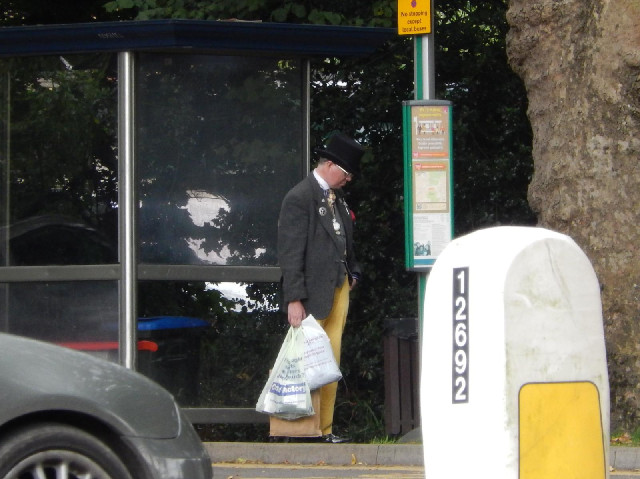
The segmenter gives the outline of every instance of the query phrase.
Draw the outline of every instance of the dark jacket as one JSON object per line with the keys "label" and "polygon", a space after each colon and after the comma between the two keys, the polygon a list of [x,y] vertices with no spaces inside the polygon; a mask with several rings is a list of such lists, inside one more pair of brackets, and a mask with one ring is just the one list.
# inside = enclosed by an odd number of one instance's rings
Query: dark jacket
{"label": "dark jacket", "polygon": [[353,242],[353,220],[341,190],[336,190],[336,214],[340,216],[345,235],[336,235],[332,223],[332,215],[322,189],[312,173],[287,193],[283,201],[278,222],[278,258],[283,277],[283,297],[285,310],[288,303],[295,300],[302,300],[307,314],[312,314],[318,319],[323,319],[328,316],[332,306],[335,288],[341,286],[348,272],[361,274],[360,268],[355,257]]}

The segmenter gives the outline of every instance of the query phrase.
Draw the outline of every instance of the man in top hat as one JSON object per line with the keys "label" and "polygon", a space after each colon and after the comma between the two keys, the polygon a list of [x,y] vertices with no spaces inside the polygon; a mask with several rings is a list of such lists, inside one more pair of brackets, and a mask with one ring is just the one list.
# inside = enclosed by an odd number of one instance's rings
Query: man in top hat
{"label": "man in top hat", "polygon": [[[304,318],[311,314],[316,318],[329,336],[336,360],[340,362],[341,339],[347,316],[350,290],[354,288],[361,277],[361,271],[354,253],[352,216],[341,189],[360,173],[359,162],[365,150],[358,142],[341,133],[336,133],[330,138],[326,149],[317,150],[319,158],[318,165],[308,176],[289,191],[283,200],[278,223],[278,256],[283,278],[283,301],[290,325],[298,328]],[[347,441],[333,434],[332,429],[337,382],[322,387],[320,394],[320,426],[322,430],[322,440],[331,444]]]}

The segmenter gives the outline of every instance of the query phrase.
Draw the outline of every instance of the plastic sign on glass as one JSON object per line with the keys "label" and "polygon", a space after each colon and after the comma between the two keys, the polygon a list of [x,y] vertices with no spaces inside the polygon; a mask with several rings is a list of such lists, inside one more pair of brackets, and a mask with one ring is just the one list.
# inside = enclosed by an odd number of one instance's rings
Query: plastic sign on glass
{"label": "plastic sign on glass", "polygon": [[431,33],[431,0],[398,0],[398,35],[421,35]]}
{"label": "plastic sign on glass", "polygon": [[403,101],[405,196],[405,235],[406,267],[411,270],[417,270],[429,268],[434,264],[437,257],[451,241],[453,232],[452,159],[452,110],[450,102],[438,100]]}

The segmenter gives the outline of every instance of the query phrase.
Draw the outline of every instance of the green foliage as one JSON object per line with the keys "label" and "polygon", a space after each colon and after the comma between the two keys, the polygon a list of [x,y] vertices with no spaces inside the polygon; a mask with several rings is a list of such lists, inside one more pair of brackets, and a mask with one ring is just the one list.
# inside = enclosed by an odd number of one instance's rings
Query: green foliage
{"label": "green foliage", "polygon": [[[139,130],[137,144],[140,161],[139,176],[141,181],[139,196],[143,205],[140,212],[141,259],[147,262],[181,261],[184,265],[198,260],[181,237],[202,240],[198,247],[200,253],[224,254],[227,265],[276,265],[276,246],[277,216],[282,198],[291,184],[290,178],[300,172],[300,129],[282,126],[298,124],[301,113],[301,78],[299,61],[279,61],[273,58],[215,57],[204,55],[165,56],[159,53],[140,56],[137,77],[141,92],[137,95]],[[210,221],[196,224],[185,207],[189,200],[198,198],[199,192],[212,193],[219,201],[217,215]],[[167,98],[158,103],[155,98]]]}
{"label": "green foliage", "polygon": [[[116,222],[116,213],[112,208],[117,195],[115,184],[117,160],[112,148],[116,126],[116,84],[109,72],[111,56],[98,54],[67,56],[77,68],[69,68],[67,59],[52,56],[45,59],[17,58],[0,62],[0,73],[3,79],[11,76],[12,90],[11,130],[12,152],[11,162],[12,176],[11,192],[12,202],[11,221],[17,221],[36,215],[68,215],[104,231],[111,231],[110,225],[101,224],[107,222]],[[3,102],[0,111],[2,119],[7,113]],[[52,129],[51,118],[56,120],[56,127]]]}
{"label": "green foliage", "polygon": [[391,27],[396,9],[395,2],[382,0],[373,3],[365,2],[344,2],[337,0],[322,1],[280,2],[273,0],[228,0],[211,2],[206,0],[112,0],[104,5],[107,12],[140,20],[167,18],[219,20],[234,19],[249,21],[268,21],[284,23],[306,23],[332,25],[362,25]]}
{"label": "green foliage", "polygon": [[84,0],[80,2],[73,0],[57,0],[53,2],[49,0],[4,0],[0,5],[0,26],[71,23],[117,20],[122,18],[115,12],[108,12],[104,7],[104,0]]}
{"label": "green foliage", "polygon": [[527,202],[526,193],[533,170],[531,149],[532,133],[526,114],[527,98],[522,82],[508,66],[505,48],[505,40],[508,27],[505,17],[507,5],[505,1],[485,1],[481,2],[438,2],[436,68],[438,97],[453,101],[454,130],[455,228],[458,235],[483,227],[502,224],[534,224],[536,219]]}

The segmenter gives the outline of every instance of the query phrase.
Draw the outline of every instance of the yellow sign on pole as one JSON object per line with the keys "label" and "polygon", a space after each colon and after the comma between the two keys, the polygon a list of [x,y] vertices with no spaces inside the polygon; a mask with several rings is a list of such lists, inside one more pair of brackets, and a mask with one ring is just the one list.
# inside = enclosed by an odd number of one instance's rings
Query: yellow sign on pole
{"label": "yellow sign on pole", "polygon": [[421,35],[431,33],[431,0],[398,0],[398,34],[403,35]]}

